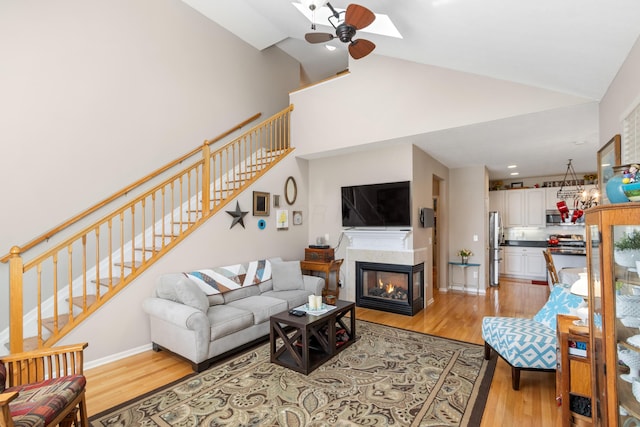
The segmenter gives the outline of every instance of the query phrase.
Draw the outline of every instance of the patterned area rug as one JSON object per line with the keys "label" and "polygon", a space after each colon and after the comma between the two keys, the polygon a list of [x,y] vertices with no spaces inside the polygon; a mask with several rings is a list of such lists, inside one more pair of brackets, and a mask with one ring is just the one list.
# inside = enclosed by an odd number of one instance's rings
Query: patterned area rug
{"label": "patterned area rug", "polygon": [[482,346],[357,320],[357,342],[343,351],[307,376],[269,362],[268,342],[203,371],[90,418],[91,426],[297,426],[478,426],[480,422],[496,363],[495,351],[491,361],[484,361]]}

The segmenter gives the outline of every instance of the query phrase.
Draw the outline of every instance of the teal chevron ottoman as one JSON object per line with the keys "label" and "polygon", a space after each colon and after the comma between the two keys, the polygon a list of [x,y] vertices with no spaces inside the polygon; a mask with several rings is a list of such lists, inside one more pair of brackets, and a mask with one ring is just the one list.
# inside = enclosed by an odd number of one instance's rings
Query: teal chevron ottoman
{"label": "teal chevron ottoman", "polygon": [[482,335],[485,342],[485,359],[490,359],[492,349],[497,352],[512,368],[512,386],[513,390],[519,390],[520,376],[520,370],[531,370],[552,371],[556,370],[556,346],[557,342],[556,329],[557,314],[570,314],[585,303],[581,297],[572,294],[562,286],[555,286],[551,292],[549,299],[545,305],[532,319],[503,317],[484,317],[482,325]]}

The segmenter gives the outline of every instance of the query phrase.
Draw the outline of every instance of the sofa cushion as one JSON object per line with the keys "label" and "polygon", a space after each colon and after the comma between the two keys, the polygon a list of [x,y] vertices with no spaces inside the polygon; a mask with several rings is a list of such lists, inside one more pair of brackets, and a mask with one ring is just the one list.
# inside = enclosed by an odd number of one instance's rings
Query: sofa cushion
{"label": "sofa cushion", "polygon": [[229,305],[217,305],[209,308],[207,314],[211,327],[211,333],[210,340],[212,341],[242,330],[254,325],[253,312]]}
{"label": "sofa cushion", "polygon": [[241,299],[253,296],[260,295],[260,288],[256,285],[252,286],[245,287],[235,290],[223,294],[225,304]]}
{"label": "sofa cushion", "polygon": [[298,290],[276,291],[268,291],[263,293],[262,295],[279,299],[287,301],[289,310],[303,305],[308,302],[308,296],[313,294],[310,291],[297,289]]}
{"label": "sofa cushion", "polygon": [[259,324],[268,321],[271,316],[282,312],[288,309],[287,301],[280,299],[261,295],[259,296],[253,296],[234,301],[226,305],[248,311],[253,312],[253,320],[254,324]]}
{"label": "sofa cushion", "polygon": [[533,320],[540,322],[554,331],[556,330],[556,318],[558,314],[571,314],[576,309],[586,304],[583,298],[579,296],[570,293],[568,289],[561,286],[554,286],[547,302],[538,313],[534,316]]}
{"label": "sofa cushion", "polygon": [[273,291],[282,291],[299,289],[303,289],[303,282],[302,273],[299,261],[289,261],[287,262],[273,262],[271,267],[272,269],[272,273]]}

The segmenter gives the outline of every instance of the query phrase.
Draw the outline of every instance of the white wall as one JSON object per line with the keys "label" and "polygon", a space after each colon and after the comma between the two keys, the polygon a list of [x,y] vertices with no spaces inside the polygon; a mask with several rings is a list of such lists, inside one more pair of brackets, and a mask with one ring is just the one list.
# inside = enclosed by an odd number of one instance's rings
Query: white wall
{"label": "white wall", "polygon": [[350,73],[315,86],[293,93],[290,99],[296,108],[292,132],[293,140],[305,142],[299,145],[298,155],[309,156],[329,150],[356,147],[362,144],[399,138],[556,108],[591,101],[582,98],[466,73],[390,58],[372,55],[365,61],[350,61]]}
{"label": "white wall", "polygon": [[[623,133],[623,120],[640,102],[640,39],[637,40],[632,49],[607,91],[600,104],[599,126],[600,132],[600,146],[606,144],[614,135]],[[628,161],[639,160],[639,159],[629,159]],[[623,161],[627,162],[624,158]]]}
{"label": "white wall", "polygon": [[[451,225],[448,236],[449,246],[448,261],[461,261],[456,252],[464,248],[469,249],[475,254],[469,258],[469,262],[482,264],[479,270],[479,285],[481,290],[485,289],[485,271],[487,267],[486,258],[487,254],[486,243],[488,228],[488,210],[485,206],[488,197],[486,169],[483,165],[475,167],[452,169],[449,176],[452,194],[450,194],[449,210],[448,214]],[[473,240],[474,235],[478,235],[478,241]]]}
{"label": "white wall", "polygon": [[[120,0],[102,1],[60,0],[53,2],[33,0],[7,0],[0,2],[0,143],[3,149],[0,158],[0,201],[0,253],[6,254],[13,245],[21,245],[113,193],[258,112],[267,117],[288,105],[288,92],[298,87],[299,64],[276,48],[259,52],[178,0]],[[206,265],[247,260],[260,254],[292,256],[306,244],[306,232],[299,242],[293,231],[251,246],[246,241],[259,237],[252,223],[244,233],[236,228],[220,236],[216,231],[228,229],[228,215],[224,214],[207,225],[211,232],[189,238],[193,240],[210,239],[198,250],[208,249]],[[132,291],[118,311],[125,313],[122,317],[104,314],[105,318],[119,317],[101,322],[104,333],[83,333],[91,341],[88,354],[92,358],[120,347],[148,341],[141,315],[139,296],[149,291],[143,286]],[[0,330],[8,324],[8,265],[0,263]],[[202,265],[204,253],[183,255],[174,268],[187,269],[185,264]],[[283,192],[284,178],[280,182],[258,190]],[[147,274],[152,276],[168,267],[167,260]],[[127,329],[111,328],[126,320],[130,319]],[[251,209],[250,199],[240,200],[243,209]]]}

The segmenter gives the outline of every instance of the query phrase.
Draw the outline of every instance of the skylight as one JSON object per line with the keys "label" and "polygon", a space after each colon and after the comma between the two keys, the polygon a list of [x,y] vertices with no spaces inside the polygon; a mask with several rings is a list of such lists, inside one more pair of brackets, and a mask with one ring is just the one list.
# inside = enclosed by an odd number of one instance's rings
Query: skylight
{"label": "skylight", "polygon": [[[403,38],[391,20],[388,15],[375,13],[376,17],[375,21],[370,25],[358,31],[363,32],[398,38]],[[314,23],[311,16],[315,16],[315,25],[320,25],[331,26],[328,19],[332,14],[330,9],[326,6],[315,10],[314,14],[309,9],[304,7],[301,3],[296,2],[292,2],[296,9],[306,17],[310,23]],[[340,13],[346,9],[333,8]]]}

